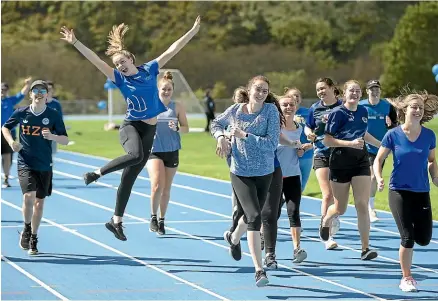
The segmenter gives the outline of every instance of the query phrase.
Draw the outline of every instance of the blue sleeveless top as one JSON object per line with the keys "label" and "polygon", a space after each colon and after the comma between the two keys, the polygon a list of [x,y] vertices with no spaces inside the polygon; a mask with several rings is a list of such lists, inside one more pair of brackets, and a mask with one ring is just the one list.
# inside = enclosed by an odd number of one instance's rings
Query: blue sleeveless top
{"label": "blue sleeveless top", "polygon": [[178,125],[178,119],[176,109],[176,103],[171,100],[168,105],[167,110],[157,116],[157,123],[156,132],[153,143],[152,152],[170,152],[175,151],[181,149],[181,142],[180,133],[176,132],[169,127],[169,122],[173,121]]}

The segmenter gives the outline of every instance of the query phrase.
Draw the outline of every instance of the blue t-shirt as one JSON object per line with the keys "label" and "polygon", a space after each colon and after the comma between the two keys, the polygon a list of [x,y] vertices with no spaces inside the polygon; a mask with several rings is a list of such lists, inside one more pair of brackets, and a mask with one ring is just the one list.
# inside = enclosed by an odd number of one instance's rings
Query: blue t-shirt
{"label": "blue t-shirt", "polygon": [[324,105],[323,101],[318,101],[310,107],[306,121],[306,126],[311,129],[315,133],[317,137],[314,143],[315,157],[330,157],[330,148],[325,146],[322,142],[324,138],[325,126],[328,116],[333,109],[341,105],[342,101],[338,100],[337,102],[329,106]]}
{"label": "blue t-shirt", "polygon": [[364,137],[367,131],[368,117],[368,113],[365,107],[359,105],[356,111],[352,111],[348,109],[343,105],[342,105],[334,109],[329,115],[324,132],[330,135],[337,139],[349,141]]}
{"label": "blue t-shirt", "polygon": [[51,132],[61,136],[67,136],[66,129],[60,114],[56,111],[47,107],[43,112],[35,114],[30,105],[16,110],[4,125],[5,128],[11,129],[20,124],[19,136],[21,145],[22,143],[23,147],[18,153],[18,169],[29,169],[39,171],[48,171],[52,169],[52,141],[45,139],[42,135],[42,131],[48,128]]}
{"label": "blue t-shirt", "polygon": [[[378,140],[381,141],[389,129],[397,125],[397,114],[393,106],[385,99],[381,99],[377,105],[373,105],[366,99],[359,101],[359,105],[363,106],[367,109],[368,113],[368,133],[374,137]],[[369,144],[366,144],[368,152],[372,154],[376,155],[379,149]],[[387,128],[386,119],[387,115],[390,118],[393,126]]]}
{"label": "blue t-shirt", "polygon": [[[309,114],[309,109],[304,107],[300,107],[295,114],[295,116],[294,120],[300,124],[300,125],[303,129],[306,124],[306,120]],[[314,153],[314,152],[313,148],[309,150],[305,152],[304,152],[303,156],[298,159],[300,160],[309,159],[313,157]],[[300,141],[302,144],[309,143],[311,142],[309,141],[308,141],[307,137],[303,130],[300,137]]]}
{"label": "blue t-shirt", "polygon": [[[16,95],[3,98],[1,101],[1,126],[3,126],[9,118],[10,118],[14,111],[14,106],[15,106],[24,99],[24,95],[20,92],[16,94]],[[15,128],[11,129],[11,131],[14,138],[15,136]]]}
{"label": "blue t-shirt", "polygon": [[[359,138],[364,138],[367,131],[368,113],[364,107],[359,105],[356,111],[352,111],[341,105],[333,110],[329,115],[325,130],[325,133],[330,135],[339,140],[352,141]],[[333,147],[331,150],[330,162],[329,163],[331,169],[347,169],[359,167],[369,167],[368,153],[365,146],[361,149],[357,149],[348,147]]]}
{"label": "blue t-shirt", "polygon": [[428,128],[422,127],[420,135],[415,142],[410,142],[400,126],[399,126],[387,132],[382,141],[382,146],[391,150],[393,154],[393,170],[391,174],[389,186],[390,190],[407,190],[415,192],[430,192],[430,187],[428,173],[428,161],[429,151],[436,148],[436,137],[434,132]]}
{"label": "blue t-shirt", "polygon": [[139,73],[127,77],[114,68],[115,84],[120,90],[127,104],[127,109],[125,117],[125,120],[132,120],[132,121],[149,119],[157,116],[166,110],[166,108],[159,98],[157,83],[157,77],[159,73],[159,66],[157,61],[154,60],[137,67]]}

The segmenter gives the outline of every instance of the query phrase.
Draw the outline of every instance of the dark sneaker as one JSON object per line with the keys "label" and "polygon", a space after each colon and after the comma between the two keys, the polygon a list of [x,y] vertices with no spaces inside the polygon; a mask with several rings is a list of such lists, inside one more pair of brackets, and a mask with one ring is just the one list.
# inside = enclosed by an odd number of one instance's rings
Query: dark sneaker
{"label": "dark sneaker", "polygon": [[160,219],[158,225],[158,232],[157,230],[158,235],[164,235],[165,233],[164,219]]}
{"label": "dark sneaker", "polygon": [[378,256],[377,252],[368,248],[366,250],[362,251],[361,256],[361,260],[370,260],[374,259]]}
{"label": "dark sneaker", "polygon": [[262,287],[266,286],[269,282],[269,281],[266,275],[265,271],[261,270],[259,271],[257,271],[255,275],[256,282],[256,286],[258,287]]}
{"label": "dark sneaker", "polygon": [[323,226],[323,222],[324,216],[322,216],[321,219],[319,229],[319,233],[321,240],[326,241],[329,239],[330,235],[330,227]]}
{"label": "dark sneaker", "polygon": [[276,269],[278,268],[278,264],[276,260],[276,255],[272,253],[267,253],[264,262],[265,267],[268,269]]}
{"label": "dark sneaker", "polygon": [[28,250],[29,248],[30,241],[31,235],[31,228],[25,226],[25,227],[21,233],[20,234],[20,240],[19,244],[20,248],[24,250]]}
{"label": "dark sneaker", "polygon": [[241,245],[239,240],[239,244],[235,245],[231,242],[231,237],[232,233],[230,231],[226,231],[224,234],[224,240],[230,245],[229,252],[233,259],[237,261],[241,260],[242,256]]}
{"label": "dark sneaker", "polygon": [[114,223],[113,219],[111,217],[111,220],[105,224],[106,228],[114,234],[116,238],[120,240],[125,241],[127,240],[126,236],[124,235],[122,222],[118,223]]}
{"label": "dark sneaker", "polygon": [[158,221],[156,216],[151,216],[149,231],[150,229],[150,232],[157,232],[159,227],[158,225]]}
{"label": "dark sneaker", "polygon": [[294,250],[294,254],[293,263],[300,263],[304,261],[307,257],[307,254],[305,250],[299,248]]}
{"label": "dark sneaker", "polygon": [[9,182],[7,178],[5,178],[2,184],[2,188],[7,188],[12,186],[10,185]]}
{"label": "dark sneaker", "polygon": [[83,177],[86,185],[88,185],[93,182],[99,179],[100,177],[100,175],[99,175],[94,172],[88,172],[84,174]]}
{"label": "dark sneaker", "polygon": [[263,252],[265,245],[264,235],[263,232],[260,232],[261,242],[261,249]]}
{"label": "dark sneaker", "polygon": [[30,255],[37,255],[38,253],[37,242],[38,244],[38,238],[35,236],[31,236],[30,241],[28,253]]}

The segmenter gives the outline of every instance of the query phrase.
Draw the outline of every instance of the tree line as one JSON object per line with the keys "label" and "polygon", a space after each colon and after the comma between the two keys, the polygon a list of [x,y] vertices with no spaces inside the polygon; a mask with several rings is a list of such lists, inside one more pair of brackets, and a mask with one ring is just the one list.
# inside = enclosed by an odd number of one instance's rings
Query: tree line
{"label": "tree line", "polygon": [[40,1],[36,2],[2,1],[2,81],[8,81],[12,86],[21,84],[21,79],[28,75],[52,79],[57,83],[62,99],[103,99],[106,95],[103,89],[104,77],[74,49],[60,40],[59,28],[63,25],[74,28],[76,36],[87,46],[108,62],[104,54],[107,46],[107,35],[113,25],[123,23],[128,24],[130,28],[125,41],[128,49],[135,54],[139,62],[148,60],[157,56],[190,28],[199,13],[202,17],[201,32],[165,67],[180,69],[194,90],[216,87],[214,97],[230,97],[237,86],[245,85],[248,79],[257,74],[265,74],[270,78],[275,92],[281,93],[283,86],[298,86],[306,97],[315,97],[314,82],[318,77],[329,76],[341,83],[351,78],[357,79],[363,83],[372,78],[381,78],[385,94],[392,96],[398,93],[401,87],[408,84],[412,88],[437,92],[437,87],[430,68],[437,63],[438,35],[436,21],[438,17],[438,3],[413,1],[407,2],[336,2],[224,2],[217,1],[157,2],[75,2]]}

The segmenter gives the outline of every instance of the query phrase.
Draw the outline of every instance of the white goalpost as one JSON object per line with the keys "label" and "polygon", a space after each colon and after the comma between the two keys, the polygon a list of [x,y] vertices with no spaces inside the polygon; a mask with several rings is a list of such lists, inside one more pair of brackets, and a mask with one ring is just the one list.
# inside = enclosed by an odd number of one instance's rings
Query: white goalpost
{"label": "white goalpost", "polygon": [[199,100],[194,93],[186,79],[182,73],[179,69],[160,69],[159,79],[163,77],[165,72],[167,71],[171,72],[173,76],[174,86],[175,86],[173,96],[172,98],[176,101],[183,103],[186,109],[187,114],[204,114],[204,110]]}

